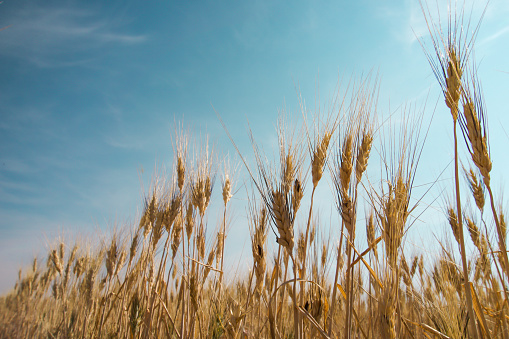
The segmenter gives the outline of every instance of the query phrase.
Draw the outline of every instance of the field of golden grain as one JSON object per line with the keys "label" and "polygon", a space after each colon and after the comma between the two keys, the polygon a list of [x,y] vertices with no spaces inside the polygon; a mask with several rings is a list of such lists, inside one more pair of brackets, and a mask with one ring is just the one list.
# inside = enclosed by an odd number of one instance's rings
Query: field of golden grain
{"label": "field of golden grain", "polygon": [[[238,154],[240,167],[218,158],[206,144],[196,144],[184,126],[178,125],[174,137],[174,174],[153,179],[135,229],[121,226],[109,240],[95,243],[56,243],[45,258],[34,258],[31,269],[22,271],[12,291],[0,299],[0,338],[376,338],[509,338],[507,301],[509,266],[506,244],[507,228],[504,215],[493,192],[489,174],[492,167],[484,102],[472,50],[478,27],[476,22],[468,35],[462,28],[471,24],[463,12],[448,16],[447,30],[441,30],[424,4],[422,8],[431,34],[433,49],[423,49],[444,95],[441,102],[451,115],[449,130],[454,140],[454,169],[452,198],[444,202],[451,238],[438,240],[441,250],[434,262],[426,262],[423,255],[407,256],[402,249],[406,233],[411,226],[418,201],[411,197],[428,126],[423,112],[403,108],[397,124],[378,115],[379,76],[373,74],[350,80],[325,117],[316,115],[295,127],[282,116],[277,124],[278,148],[277,161],[271,164],[252,136],[254,164],[248,163],[246,154]],[[248,274],[237,276],[231,284],[224,281],[224,243],[231,227],[230,206],[233,194],[246,194],[248,225],[234,225],[249,228],[251,236],[252,266]],[[327,185],[328,180],[337,217],[331,222],[334,234],[326,235],[317,210],[316,188]],[[223,206],[219,217],[208,215],[213,190],[220,190]],[[245,172],[252,190],[233,192],[239,185],[237,171]],[[370,165],[380,169],[378,182],[365,176]],[[460,158],[457,147],[466,147],[469,157]],[[465,209],[466,198],[475,200],[475,208]],[[377,154],[377,164],[369,161],[374,149]],[[368,236],[358,242],[359,228]],[[228,135],[228,122],[220,120]]]}

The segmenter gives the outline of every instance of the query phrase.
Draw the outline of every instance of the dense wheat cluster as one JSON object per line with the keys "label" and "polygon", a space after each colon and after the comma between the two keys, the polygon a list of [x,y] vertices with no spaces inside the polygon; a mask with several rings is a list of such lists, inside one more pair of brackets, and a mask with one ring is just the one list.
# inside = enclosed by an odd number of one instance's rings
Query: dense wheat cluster
{"label": "dense wheat cluster", "polygon": [[[206,143],[195,143],[183,126],[177,125],[174,140],[174,169],[171,174],[154,179],[135,227],[124,226],[108,239],[93,244],[56,242],[43,263],[36,257],[30,269],[21,271],[13,291],[0,298],[0,338],[396,338],[509,338],[507,229],[504,212],[495,202],[490,175],[493,160],[490,156],[486,108],[472,53],[478,26],[471,28],[461,12],[450,14],[446,32],[433,21],[426,5],[422,6],[434,47],[424,50],[444,94],[442,111],[450,111],[455,154],[452,199],[445,199],[443,223],[451,237],[437,241],[441,252],[433,256],[405,251],[405,236],[419,216],[416,212],[419,199],[412,196],[427,125],[426,110],[402,109],[399,119],[383,119],[378,107],[380,82],[375,75],[353,80],[334,97],[325,117],[302,108],[303,122],[293,127],[281,116],[277,128],[279,154],[271,164],[251,134],[255,163],[249,164],[245,154],[239,154],[248,180],[240,185],[239,166],[218,157]],[[230,227],[250,228],[252,258],[249,273],[228,280],[224,258],[226,240]],[[233,224],[229,216],[237,194],[248,200],[246,217]],[[331,206],[316,206],[318,188],[331,190]],[[211,215],[211,200],[215,191],[220,199],[219,216]],[[470,158],[459,158],[458,147],[465,147]],[[475,208],[464,209],[464,200],[473,200]],[[319,215],[332,208],[333,217]]]}

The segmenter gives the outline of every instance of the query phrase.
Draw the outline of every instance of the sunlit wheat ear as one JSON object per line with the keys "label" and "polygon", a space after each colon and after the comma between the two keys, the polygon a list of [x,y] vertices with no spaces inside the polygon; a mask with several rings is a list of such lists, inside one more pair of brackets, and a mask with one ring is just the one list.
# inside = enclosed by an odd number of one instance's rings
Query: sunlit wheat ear
{"label": "sunlit wheat ear", "polygon": [[350,184],[353,167],[353,136],[349,131],[345,137],[337,160],[334,164],[335,168],[335,174],[333,174],[334,184],[338,193],[338,200],[341,217],[350,236],[354,236],[354,225],[353,221],[354,215],[354,208],[352,200],[349,194]]}
{"label": "sunlit wheat ear", "polygon": [[122,248],[116,264],[116,268],[113,275],[116,276],[118,273],[122,268],[126,262],[127,258],[127,252],[123,246]]}
{"label": "sunlit wheat ear", "polygon": [[162,236],[164,228],[163,229],[163,224],[164,216],[165,212],[164,207],[160,206],[158,207],[162,207],[157,211],[155,220],[153,223],[152,232],[151,243],[154,251],[157,246],[158,243]]}
{"label": "sunlit wheat ear", "polygon": [[181,156],[178,156],[177,161],[177,183],[180,191],[182,192],[184,186],[185,180],[185,166],[184,161]]}
{"label": "sunlit wheat ear", "polygon": [[356,178],[357,182],[360,182],[363,174],[366,170],[371,149],[373,140],[372,132],[368,130],[363,132],[361,144],[358,151],[356,162]]}
{"label": "sunlit wheat ear", "polygon": [[277,229],[277,242],[286,249],[290,253],[292,253],[294,245],[293,231],[294,209],[298,208],[302,192],[302,184],[300,177],[302,162],[302,152],[300,144],[301,140],[297,139],[294,145],[292,138],[288,143],[287,132],[295,133],[295,131],[285,131],[284,119],[280,119],[277,130],[278,134],[279,160],[279,172],[267,167],[267,163],[266,158],[262,155],[257,146],[251,133],[250,136],[255,155],[258,174],[258,178],[255,178],[246,163],[246,165],[256,188],[259,192],[262,198],[271,218]]}
{"label": "sunlit wheat ear", "polygon": [[[256,205],[250,207],[250,217],[251,239],[251,244],[256,281],[255,286],[255,291],[261,292],[263,286],[266,267],[266,258],[265,243],[267,236],[267,211],[265,207],[258,209]],[[270,282],[266,285],[269,286]]]}
{"label": "sunlit wheat ear", "polygon": [[179,189],[180,193],[183,193],[184,187],[186,183],[186,158],[188,151],[189,131],[185,129],[182,123],[175,122],[175,126],[174,139],[172,140],[172,144],[173,150],[176,160],[177,185]]}
{"label": "sunlit wheat ear", "polygon": [[400,265],[399,272],[402,277],[404,282],[406,286],[409,286],[411,282],[410,279],[410,269],[404,255],[402,253],[400,261]]}
{"label": "sunlit wheat ear", "polygon": [[488,149],[486,128],[484,118],[483,105],[481,97],[476,97],[467,92],[466,91],[463,107],[463,119],[460,120],[463,132],[467,137],[469,141],[469,150],[472,160],[481,173],[485,185],[489,187],[490,181],[490,173],[492,166]]}
{"label": "sunlit wheat ear", "polygon": [[488,256],[488,244],[486,239],[484,235],[480,231],[475,222],[473,222],[470,218],[466,218],[468,230],[472,241],[479,251],[480,255],[476,261],[476,270],[479,269],[482,271],[475,274],[483,273],[484,277],[490,272],[491,266],[490,260]]}
{"label": "sunlit wheat ear", "polygon": [[477,248],[482,252],[482,249],[480,237],[480,232],[477,226],[470,218],[466,217],[467,225],[468,230],[472,241]]}
{"label": "sunlit wheat ear", "polygon": [[418,265],[418,271],[419,275],[421,278],[423,277],[425,272],[424,269],[424,263],[423,256],[422,254],[419,258]]}
{"label": "sunlit wheat ear", "polygon": [[73,271],[74,275],[78,278],[83,274],[86,266],[87,258],[86,256],[83,256],[76,259],[74,264]]}
{"label": "sunlit wheat ear", "polygon": [[38,261],[37,257],[34,257],[32,265],[32,270],[34,273],[37,272],[38,265]]}
{"label": "sunlit wheat ear", "polygon": [[295,215],[297,212],[300,206],[301,201],[304,195],[304,189],[300,181],[296,178],[294,182],[292,193],[292,200],[291,198],[292,204],[293,214]]}
{"label": "sunlit wheat ear", "polygon": [[321,178],[323,174],[323,169],[326,162],[327,156],[327,152],[332,134],[328,131],[324,133],[322,138],[315,147],[313,151],[312,166],[312,176],[313,186],[316,187]]}
{"label": "sunlit wheat ear", "polygon": [[313,221],[311,226],[311,230],[309,236],[309,243],[312,244],[314,242],[316,235],[317,222],[315,221]]}
{"label": "sunlit wheat ear", "polygon": [[463,287],[462,286],[462,275],[455,263],[449,260],[441,259],[439,263],[440,265],[440,276],[443,280],[444,277],[454,288],[459,295],[461,295]]}
{"label": "sunlit wheat ear", "polygon": [[175,258],[178,249],[180,245],[182,232],[183,228],[183,221],[182,212],[179,212],[175,220],[174,226],[172,230],[172,241],[171,245],[172,253],[172,258]]}
{"label": "sunlit wheat ear", "polygon": [[222,193],[224,205],[225,204],[226,206],[232,196],[231,191],[231,182],[229,177],[227,173],[224,180]]}
{"label": "sunlit wheat ear", "polygon": [[[505,217],[503,212],[500,212],[499,215],[499,222],[502,238],[498,240],[501,242],[506,243],[507,235],[507,226],[505,221]],[[500,248],[503,248],[501,245]]]}
{"label": "sunlit wheat ear", "polygon": [[112,239],[110,246],[107,251],[106,256],[106,267],[108,276],[112,276],[115,269],[115,265],[117,261],[118,251],[117,243],[116,239]]}
{"label": "sunlit wheat ear", "polygon": [[213,152],[209,152],[208,144],[205,145],[205,150],[202,150],[200,155],[197,159],[196,169],[191,180],[191,199],[195,209],[197,210],[202,219],[209,204],[215,179],[212,166],[213,166],[211,158],[215,154]]}
{"label": "sunlit wheat ear", "polygon": [[155,189],[150,199],[145,199],[145,207],[141,218],[140,219],[139,228],[144,230],[144,239],[151,232],[154,222],[156,218],[157,208],[157,199]]}
{"label": "sunlit wheat ear", "polygon": [[284,194],[279,190],[273,190],[271,198],[272,203],[271,210],[279,235],[277,242],[288,250],[289,253],[292,253],[294,245],[293,222],[291,213],[288,204],[288,200]]}
{"label": "sunlit wheat ear", "polygon": [[200,260],[204,258],[205,252],[205,231],[203,225],[200,225],[199,229],[198,227],[198,232],[196,236],[196,242],[198,254],[198,260]]}
{"label": "sunlit wheat ear", "polygon": [[59,274],[62,274],[63,270],[63,264],[57,251],[58,250],[52,250],[50,256],[52,262],[54,266],[54,267]]}
{"label": "sunlit wheat ear", "polygon": [[460,244],[460,233],[457,215],[452,207],[447,208],[447,216],[449,224],[450,225],[455,239],[458,244]]}
{"label": "sunlit wheat ear", "polygon": [[402,239],[406,218],[408,215],[407,209],[408,205],[408,194],[407,187],[400,176],[396,179],[398,183],[394,186],[389,183],[389,191],[386,197],[383,197],[382,206],[381,224],[382,232],[389,264],[392,268],[396,267],[398,252]]}
{"label": "sunlit wheat ear", "polygon": [[448,53],[449,59],[447,69],[447,74],[445,78],[446,85],[446,89],[444,93],[445,97],[446,104],[450,109],[454,121],[457,121],[458,117],[458,105],[460,97],[461,82],[461,78],[463,71],[454,46],[449,46]]}
{"label": "sunlit wheat ear", "polygon": [[263,288],[264,277],[266,269],[266,264],[265,253],[263,245],[258,244],[252,248],[253,251],[254,267],[256,279],[255,290],[261,292],[262,286]]}
{"label": "sunlit wheat ear", "polygon": [[352,162],[353,150],[353,135],[349,133],[344,140],[342,150],[340,156],[340,179],[341,187],[344,192],[348,192],[350,180],[351,180],[351,175],[353,166]]}
{"label": "sunlit wheat ear", "polygon": [[434,74],[442,89],[447,107],[450,109],[454,122],[458,121],[458,105],[462,90],[462,77],[476,38],[484,13],[483,12],[477,25],[472,30],[471,23],[471,16],[465,21],[464,14],[464,9],[459,12],[449,13],[448,20],[448,26],[444,34],[444,28],[440,26],[440,21],[437,23],[433,21],[432,16],[427,3],[420,0],[421,9],[424,15],[433,46],[433,52],[428,50],[425,46],[424,41],[420,41]]}
{"label": "sunlit wheat ear", "polygon": [[292,154],[289,152],[286,156],[285,160],[282,164],[283,168],[282,169],[282,173],[281,184],[283,192],[286,196],[290,190],[292,186],[293,180],[295,176],[295,170],[293,158]]}
{"label": "sunlit wheat ear", "polygon": [[194,212],[192,200],[190,200],[188,204],[188,206],[186,210],[186,217],[185,222],[186,232],[188,240],[191,239],[192,233],[193,235],[194,223]]}
{"label": "sunlit wheat ear", "polygon": [[366,229],[368,244],[372,249],[374,255],[378,260],[378,255],[377,246],[375,243],[375,237],[376,239],[375,231],[375,227],[373,213],[370,213],[368,217],[366,225]]}
{"label": "sunlit wheat ear", "polygon": [[170,201],[166,205],[162,216],[163,218],[162,223],[168,233],[171,233],[171,228],[174,223],[176,218],[180,211],[182,198],[180,194],[173,193]]}
{"label": "sunlit wheat ear", "polygon": [[60,242],[59,247],[59,256],[60,260],[62,263],[63,265],[65,253],[65,244],[62,242]]}
{"label": "sunlit wheat ear", "polygon": [[328,256],[328,250],[329,248],[328,243],[324,242],[322,245],[322,249],[320,261],[322,269],[325,270],[327,262]]}
{"label": "sunlit wheat ear", "polygon": [[205,183],[205,209],[207,208],[210,202],[210,198],[212,193],[213,183],[212,179],[211,178],[209,174],[206,178]]}
{"label": "sunlit wheat ear", "polygon": [[470,189],[475,201],[476,205],[480,211],[482,211],[484,207],[485,201],[484,189],[481,182],[478,180],[477,176],[471,167],[469,171],[467,171],[464,167],[464,172],[469,184]]}
{"label": "sunlit wheat ear", "polygon": [[415,274],[418,267],[419,261],[419,257],[415,255],[412,261],[412,265],[410,271],[410,275],[412,278]]}
{"label": "sunlit wheat ear", "polygon": [[194,208],[196,208],[201,216],[204,214],[205,210],[206,197],[205,196],[205,184],[204,179],[200,178],[198,179],[192,183],[192,201]]}
{"label": "sunlit wheat ear", "polygon": [[223,255],[224,245],[224,233],[222,232],[217,232],[216,239],[217,239],[216,244],[215,253],[216,251],[216,262],[219,266],[219,264]]}
{"label": "sunlit wheat ear", "polygon": [[209,253],[206,264],[203,274],[202,282],[205,283],[205,281],[207,278],[210,271],[210,267],[211,267],[213,263],[217,253],[215,249],[216,248],[212,248]]}
{"label": "sunlit wheat ear", "polygon": [[353,213],[354,213],[353,209],[353,205],[352,201],[350,197],[347,193],[345,193],[342,199],[341,204],[341,216],[347,230],[351,237],[354,233]]}
{"label": "sunlit wheat ear", "polygon": [[297,257],[298,262],[302,264],[306,255],[305,244],[305,236],[304,232],[299,232],[296,249]]}
{"label": "sunlit wheat ear", "polygon": [[405,273],[409,275],[410,275],[410,267],[408,267],[408,264],[404,255],[402,254],[401,253],[400,265],[400,269]]}
{"label": "sunlit wheat ear", "polygon": [[139,244],[140,230],[136,231],[135,235],[132,239],[129,252],[129,264],[131,264],[136,255],[136,254]]}

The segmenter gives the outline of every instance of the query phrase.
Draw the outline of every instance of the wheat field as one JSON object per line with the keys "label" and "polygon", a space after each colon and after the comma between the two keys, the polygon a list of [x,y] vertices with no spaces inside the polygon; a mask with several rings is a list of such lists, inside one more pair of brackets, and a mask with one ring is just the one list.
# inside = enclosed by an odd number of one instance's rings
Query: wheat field
{"label": "wheat field", "polygon": [[[430,258],[423,253],[410,255],[404,249],[406,234],[418,218],[419,199],[412,195],[420,158],[428,130],[426,111],[403,106],[397,119],[384,117],[378,108],[380,77],[372,73],[360,78],[352,77],[334,99],[326,115],[310,115],[296,125],[283,115],[277,122],[277,155],[265,154],[251,134],[253,154],[238,153],[238,164],[220,158],[206,142],[196,142],[187,128],[177,122],[173,139],[173,173],[153,178],[136,225],[119,226],[111,237],[93,242],[55,242],[44,258],[34,258],[31,268],[20,271],[15,287],[0,299],[0,338],[509,338],[507,229],[504,212],[493,192],[490,176],[493,161],[489,151],[487,113],[473,50],[480,22],[472,22],[464,10],[449,15],[445,31],[432,17],[426,3],[420,3],[431,35],[431,48],[423,48],[443,95],[439,105],[452,117],[449,129],[454,140],[451,191],[443,203],[446,237],[433,239],[441,250]],[[232,226],[249,228],[252,259],[249,271],[226,280],[225,241]],[[235,195],[247,200],[246,217],[248,224],[232,224],[231,198]],[[314,194],[320,189],[329,190],[334,211],[330,223],[319,213],[322,201]],[[220,212],[212,216],[209,208],[212,197],[222,197]],[[467,156],[461,158],[457,147],[465,147]],[[475,208],[466,208],[466,200],[475,201]],[[229,125],[218,116],[227,135]]]}

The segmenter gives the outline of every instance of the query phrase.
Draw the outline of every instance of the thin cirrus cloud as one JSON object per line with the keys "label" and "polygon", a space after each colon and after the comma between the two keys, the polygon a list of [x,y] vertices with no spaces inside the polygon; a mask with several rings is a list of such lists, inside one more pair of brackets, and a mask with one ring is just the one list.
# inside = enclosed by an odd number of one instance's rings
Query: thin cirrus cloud
{"label": "thin cirrus cloud", "polygon": [[90,9],[70,8],[53,8],[49,7],[43,8],[30,6],[11,14],[9,19],[4,21],[2,25],[7,28],[0,35],[0,56],[20,58],[41,67],[57,67],[74,66],[87,63],[96,58],[92,52],[106,45],[127,46],[143,43],[147,40],[147,36],[142,34],[131,34],[122,32],[122,27],[125,23],[120,20],[113,21],[102,18]]}
{"label": "thin cirrus cloud", "polygon": [[509,25],[507,26],[506,26],[495,33],[489,36],[482,40],[479,44],[479,46],[483,46],[488,43],[491,43],[495,41],[504,35],[509,32]]}
{"label": "thin cirrus cloud", "polygon": [[375,16],[389,25],[391,34],[402,44],[410,46],[427,36],[429,34],[425,20],[422,14],[422,9],[417,1],[404,1],[403,4],[379,3],[375,11]]}

